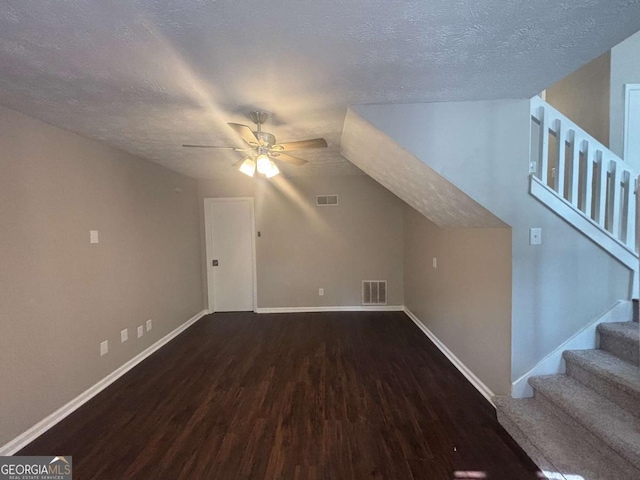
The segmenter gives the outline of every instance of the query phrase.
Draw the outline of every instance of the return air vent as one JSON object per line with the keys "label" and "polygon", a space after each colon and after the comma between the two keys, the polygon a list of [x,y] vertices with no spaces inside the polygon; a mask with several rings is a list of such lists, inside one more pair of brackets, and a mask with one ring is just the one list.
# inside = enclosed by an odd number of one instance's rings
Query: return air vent
{"label": "return air vent", "polygon": [[318,195],[316,198],[316,202],[317,206],[337,206],[338,204],[338,196],[337,194],[333,194],[331,195]]}
{"label": "return air vent", "polygon": [[362,281],[362,305],[387,305],[387,282],[380,280]]}

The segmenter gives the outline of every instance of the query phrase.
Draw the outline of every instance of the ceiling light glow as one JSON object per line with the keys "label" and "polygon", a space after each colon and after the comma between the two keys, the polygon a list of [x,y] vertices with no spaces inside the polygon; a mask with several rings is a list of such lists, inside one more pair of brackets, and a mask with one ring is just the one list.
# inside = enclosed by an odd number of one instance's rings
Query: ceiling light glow
{"label": "ceiling light glow", "polygon": [[271,165],[272,163],[268,156],[264,154],[262,154],[258,156],[257,161],[257,171],[262,174],[267,175],[267,174],[271,169]]}
{"label": "ceiling light glow", "polygon": [[270,166],[269,171],[264,175],[268,178],[271,178],[279,174],[280,172],[278,168],[273,161],[270,161]]}
{"label": "ceiling light glow", "polygon": [[256,168],[256,164],[252,159],[248,158],[243,161],[243,162],[239,168],[240,172],[241,172],[248,176],[253,177],[255,173]]}

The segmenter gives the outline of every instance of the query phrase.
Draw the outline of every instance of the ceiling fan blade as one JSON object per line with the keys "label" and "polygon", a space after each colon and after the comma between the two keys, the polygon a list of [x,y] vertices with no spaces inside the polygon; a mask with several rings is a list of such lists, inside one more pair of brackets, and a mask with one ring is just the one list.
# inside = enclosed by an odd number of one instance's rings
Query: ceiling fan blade
{"label": "ceiling fan blade", "polygon": [[293,164],[297,166],[301,166],[309,162],[308,161],[285,153],[274,152],[270,152],[270,155],[273,159]]}
{"label": "ceiling fan blade", "polygon": [[228,123],[229,126],[234,129],[239,136],[248,144],[252,146],[260,143],[258,139],[253,132],[248,126],[240,124],[234,123]]}
{"label": "ceiling fan blade", "polygon": [[251,149],[242,149],[234,147],[218,146],[207,145],[189,144],[184,144],[181,146],[189,148],[197,148],[218,149],[228,150],[241,151],[247,151]]}
{"label": "ceiling fan blade", "polygon": [[314,138],[316,139],[311,139],[293,142],[283,143],[277,144],[272,147],[274,150],[283,151],[290,151],[306,149],[320,148],[324,148],[328,146],[327,141],[323,138]]}

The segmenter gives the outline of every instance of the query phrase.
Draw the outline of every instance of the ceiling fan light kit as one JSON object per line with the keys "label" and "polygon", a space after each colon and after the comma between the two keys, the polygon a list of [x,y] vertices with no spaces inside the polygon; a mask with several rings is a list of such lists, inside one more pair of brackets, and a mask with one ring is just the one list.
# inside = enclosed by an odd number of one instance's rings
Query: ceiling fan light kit
{"label": "ceiling fan light kit", "polygon": [[241,172],[248,176],[253,177],[255,173],[256,169],[256,164],[252,159],[248,158],[242,162],[242,163],[239,168],[240,172]]}
{"label": "ceiling fan light kit", "polygon": [[262,174],[266,175],[271,169],[271,161],[267,155],[266,154],[262,154],[258,156],[257,161],[257,171]]}
{"label": "ceiling fan light kit", "polygon": [[247,144],[248,148],[224,147],[219,146],[184,144],[182,147],[201,148],[227,149],[241,152],[245,152],[253,150],[253,154],[242,162],[239,171],[253,178],[256,170],[270,179],[281,172],[273,160],[280,161],[298,166],[306,164],[307,160],[291,155],[286,152],[297,150],[328,147],[325,139],[320,138],[277,144],[275,135],[262,131],[262,124],[266,122],[268,116],[268,112],[253,111],[248,115],[258,128],[253,132],[249,126],[233,123],[227,123],[242,139]]}
{"label": "ceiling fan light kit", "polygon": [[271,161],[270,163],[270,167],[269,171],[265,174],[266,178],[271,178],[279,174],[280,172],[278,168],[275,164],[275,163]]}

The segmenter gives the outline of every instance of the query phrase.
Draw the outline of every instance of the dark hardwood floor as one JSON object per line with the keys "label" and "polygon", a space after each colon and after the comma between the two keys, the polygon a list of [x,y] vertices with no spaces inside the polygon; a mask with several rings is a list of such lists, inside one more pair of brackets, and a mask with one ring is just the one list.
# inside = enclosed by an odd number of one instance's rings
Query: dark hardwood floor
{"label": "dark hardwood floor", "polygon": [[389,479],[476,480],[481,478],[517,480],[538,479],[536,467],[496,422],[495,411],[402,312],[265,315],[238,313],[207,316],[27,447],[18,455],[73,455],[74,479],[367,479]]}

